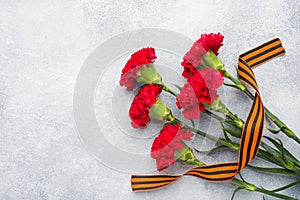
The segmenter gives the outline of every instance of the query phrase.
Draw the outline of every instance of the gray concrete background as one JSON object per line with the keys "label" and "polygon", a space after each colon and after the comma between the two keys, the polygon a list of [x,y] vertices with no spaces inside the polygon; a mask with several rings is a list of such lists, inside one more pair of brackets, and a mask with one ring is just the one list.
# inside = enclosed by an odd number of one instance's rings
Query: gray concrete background
{"label": "gray concrete background", "polygon": [[[169,29],[197,39],[201,33],[221,31],[225,36],[225,43],[220,56],[232,73],[237,60],[237,55],[274,37],[280,37],[287,51],[285,56],[260,67],[255,70],[265,105],[278,115],[300,136],[299,120],[300,116],[300,96],[299,69],[300,2],[295,0],[237,1],[207,0],[195,1],[133,1],[121,0],[109,1],[105,0],[63,1],[10,1],[0,0],[0,181],[0,199],[175,199],[229,199],[234,188],[228,183],[213,183],[190,177],[185,177],[171,186],[155,192],[135,194],[130,191],[129,174],[110,169],[96,161],[85,149],[81,143],[74,124],[72,103],[74,85],[81,66],[90,53],[103,42],[112,36],[127,31],[151,27]],[[242,172],[247,180],[270,189],[281,186],[295,180],[291,177],[260,174],[247,169]],[[238,93],[230,90],[226,95],[226,101],[231,109],[245,117],[250,102]],[[226,152],[221,154],[214,154],[205,161],[213,162],[227,160],[234,160],[232,153]],[[243,191],[237,194],[236,199],[262,199],[262,195]],[[299,146],[284,137],[279,136],[293,153],[300,157]],[[285,194],[300,198],[300,185],[286,191]],[[179,163],[167,173],[180,173],[184,169]],[[256,159],[254,163],[264,164],[262,160]]]}

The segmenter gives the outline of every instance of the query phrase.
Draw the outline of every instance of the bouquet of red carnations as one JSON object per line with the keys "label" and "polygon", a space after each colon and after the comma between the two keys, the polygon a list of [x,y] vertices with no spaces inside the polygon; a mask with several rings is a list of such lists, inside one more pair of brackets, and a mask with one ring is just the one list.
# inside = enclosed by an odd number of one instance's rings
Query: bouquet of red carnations
{"label": "bouquet of red carnations", "polygon": [[[146,128],[150,120],[163,122],[164,126],[153,142],[150,155],[156,162],[157,170],[162,171],[179,160],[184,164],[195,166],[181,175],[132,175],[131,181],[133,192],[142,192],[156,189],[167,186],[184,175],[190,175],[217,182],[224,181],[231,181],[236,188],[232,196],[239,190],[245,190],[258,192],[284,199],[296,199],[279,193],[281,191],[300,183],[300,161],[286,148],[279,138],[263,136],[265,121],[265,116],[278,127],[278,130],[267,128],[272,134],[283,133],[300,144],[300,140],[290,128],[264,106],[254,74],[252,70],[255,67],[276,57],[283,55],[285,51],[280,40],[276,38],[249,51],[239,56],[237,72],[238,78],[234,78],[226,69],[221,60],[217,57],[224,38],[220,33],[216,34],[202,34],[185,55],[181,64],[184,68],[182,75],[187,81],[183,86],[176,85],[178,93],[173,91],[164,83],[162,78],[155,68],[154,62],[156,58],[155,49],[150,47],[144,48],[132,54],[122,71],[120,85],[126,87],[128,91],[139,87],[138,92],[134,98],[129,110],[132,126],[136,128]],[[226,148],[238,152],[238,161],[212,164],[206,164],[196,158],[194,153],[195,149],[188,145],[194,134],[198,134],[220,144],[210,151],[216,151]],[[218,138],[208,133],[203,132],[175,117],[170,109],[159,98],[159,94],[165,91],[176,98],[176,106],[181,110],[184,117],[189,120],[199,120],[201,113],[207,114],[220,122],[224,136]],[[269,190],[255,185],[244,180],[241,175],[239,179],[236,177],[246,166],[259,171],[278,174],[287,174],[297,177],[298,180],[280,188]],[[243,120],[236,114],[232,113],[221,100],[218,94],[218,88],[223,85],[236,88],[253,100],[248,116]],[[248,165],[257,156],[278,166],[274,168],[268,168]],[[239,143],[233,142],[232,137],[241,138]],[[228,79],[231,83],[225,83],[223,79]]]}

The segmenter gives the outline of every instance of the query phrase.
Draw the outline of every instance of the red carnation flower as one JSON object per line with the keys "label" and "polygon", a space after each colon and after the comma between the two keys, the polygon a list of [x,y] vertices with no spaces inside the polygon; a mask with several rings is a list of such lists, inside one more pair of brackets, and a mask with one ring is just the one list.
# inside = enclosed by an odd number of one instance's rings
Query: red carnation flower
{"label": "red carnation flower", "polygon": [[162,86],[151,84],[150,85],[146,85],[140,89],[134,100],[135,101],[140,101],[144,103],[147,107],[151,107],[152,105],[156,103],[157,99],[157,95],[161,93],[162,91]]}
{"label": "red carnation flower", "polygon": [[132,121],[132,126],[136,128],[146,128],[147,124],[149,120],[149,115],[148,117],[149,111],[149,107],[146,106],[143,102],[139,101],[133,101],[133,103],[132,103],[129,111],[129,115]]}
{"label": "red carnation flower", "polygon": [[186,83],[182,88],[179,94],[176,99],[177,100],[176,104],[178,107],[179,108],[183,108],[183,114],[186,118],[191,119],[199,119],[200,117],[200,112],[204,112],[204,108],[203,104],[198,102],[198,99],[196,95],[194,90],[189,83]]}
{"label": "red carnation flower", "polygon": [[181,64],[184,68],[184,70],[182,74],[183,77],[186,78],[187,78],[196,71],[196,69],[192,64],[188,62],[184,59],[181,63]]}
{"label": "red carnation flower", "polygon": [[184,85],[176,99],[177,101],[176,103],[179,108],[183,108],[183,114],[186,118],[191,119],[199,119],[200,117],[199,111],[204,113],[204,107],[203,103],[209,104],[214,101],[218,98],[217,88],[221,86],[223,82],[223,75],[222,73],[211,68],[205,68],[207,69],[197,70],[193,75],[188,78],[188,82]]}
{"label": "red carnation flower", "polygon": [[193,44],[192,48],[188,51],[184,57],[183,62],[180,64],[184,67],[184,71],[182,74],[183,77],[187,78],[195,72],[196,71],[192,69],[192,67],[197,68],[198,66],[201,62],[204,55],[209,51],[213,51],[215,55],[218,55],[218,52],[219,48],[224,44],[222,44],[224,37],[223,35],[219,33],[215,34],[213,33],[209,33],[211,34],[202,34],[200,38]]}
{"label": "red carnation flower", "polygon": [[[221,86],[223,84],[224,78],[223,74],[221,72],[211,68],[207,68],[205,69],[199,70],[197,74],[200,74],[204,80],[205,82],[205,83],[210,90],[215,90]],[[195,78],[190,78],[190,82],[195,81]]]}
{"label": "red carnation flower", "polygon": [[157,100],[156,96],[161,93],[162,89],[162,87],[158,85],[157,85],[149,84],[151,85],[146,85],[140,89],[138,93],[135,97],[133,101],[129,110],[129,115],[130,117],[132,122],[132,126],[136,128],[146,128],[147,124],[150,120],[149,115],[150,111],[150,107],[155,104]]}
{"label": "red carnation flower", "polygon": [[209,104],[218,98],[218,95],[216,89],[222,85],[223,81],[223,74],[220,72],[214,69],[210,68],[206,68],[206,69],[199,70],[190,77],[189,76],[188,82],[194,90],[199,102],[204,102]]}
{"label": "red carnation flower", "polygon": [[147,64],[153,63],[157,57],[156,57],[154,48],[148,47],[149,48],[144,48],[132,54],[130,59],[127,62],[125,66],[122,70],[122,72],[121,77],[119,82],[121,86],[126,86],[127,90],[131,90],[135,87],[137,83],[135,79],[138,73],[140,68]]}
{"label": "red carnation flower", "polygon": [[166,126],[160,131],[160,134],[154,141],[152,145],[151,152],[151,157],[156,160],[157,169],[160,171],[164,170],[164,169],[168,168],[169,164],[173,165],[176,159],[174,155],[175,151],[181,149],[185,146],[184,145],[182,141],[190,141],[193,135],[191,131],[184,128],[181,128],[179,124],[173,125],[174,124],[170,124]]}
{"label": "red carnation flower", "polygon": [[220,33],[214,34],[216,33],[212,33],[208,34],[202,34],[200,38],[195,42],[198,43],[207,51],[212,50],[216,56],[217,54],[218,56],[218,51],[221,46],[223,46],[222,41],[223,43],[224,36]]}

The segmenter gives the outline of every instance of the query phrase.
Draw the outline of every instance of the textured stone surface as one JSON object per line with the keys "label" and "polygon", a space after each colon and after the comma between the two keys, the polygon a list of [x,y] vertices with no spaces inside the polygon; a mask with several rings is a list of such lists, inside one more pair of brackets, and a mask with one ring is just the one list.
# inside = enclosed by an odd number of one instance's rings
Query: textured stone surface
{"label": "textured stone surface", "polygon": [[[169,29],[184,34],[193,39],[198,38],[201,33],[220,31],[225,35],[225,44],[221,51],[220,56],[232,73],[237,60],[237,55],[274,37],[280,37],[287,51],[286,55],[255,70],[265,105],[278,115],[300,136],[299,120],[300,116],[300,88],[299,79],[300,69],[298,64],[300,40],[300,4],[298,0],[235,1],[210,0],[194,1],[139,1],[117,0],[52,1],[1,1],[0,2],[0,150],[0,199],[7,199],[167,199],[229,199],[234,188],[228,183],[213,183],[187,176],[169,187],[155,192],[135,194],[130,191],[129,174],[110,169],[96,161],[84,148],[76,132],[73,116],[72,103],[74,85],[79,71],[84,61],[95,48],[112,36],[126,31],[150,27]],[[247,180],[270,189],[283,185],[294,180],[293,178],[259,173],[246,169],[242,173]],[[226,90],[224,99],[232,110],[245,117],[250,102],[239,93],[233,90]],[[205,157],[206,162],[234,160],[235,154],[226,152]],[[236,199],[262,199],[262,195],[243,191],[237,194]],[[299,146],[281,135],[286,146],[300,158]],[[286,191],[285,194],[300,198],[300,185]],[[177,164],[166,172],[173,173],[181,173],[185,168]],[[254,163],[264,164],[262,160],[256,159]]]}

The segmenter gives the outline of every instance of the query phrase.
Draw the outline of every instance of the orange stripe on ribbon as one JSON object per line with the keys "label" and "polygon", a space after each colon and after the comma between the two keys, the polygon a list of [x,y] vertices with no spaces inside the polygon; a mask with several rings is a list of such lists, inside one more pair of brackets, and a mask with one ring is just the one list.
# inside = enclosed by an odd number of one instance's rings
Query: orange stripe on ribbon
{"label": "orange stripe on ribbon", "polygon": [[276,38],[255,48],[244,53],[239,56],[238,67],[238,74],[240,80],[255,90],[255,97],[243,128],[240,143],[238,162],[231,162],[208,165],[196,167],[189,170],[183,174],[178,176],[164,175],[132,175],[131,182],[131,187],[134,192],[141,192],[155,190],[166,186],[174,182],[183,176],[186,175],[194,176],[208,180],[220,182],[230,180],[236,176],[247,164],[251,162],[256,155],[258,151],[264,129],[265,116],[265,112],[262,100],[259,91],[255,76],[252,69],[264,63],[284,54],[286,53],[279,38]]}

